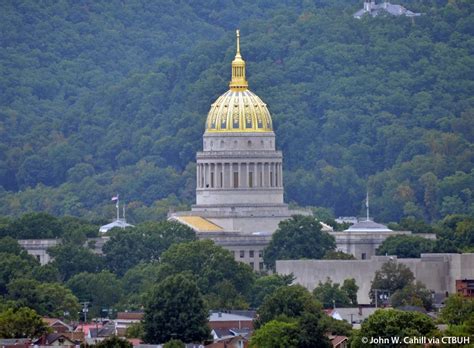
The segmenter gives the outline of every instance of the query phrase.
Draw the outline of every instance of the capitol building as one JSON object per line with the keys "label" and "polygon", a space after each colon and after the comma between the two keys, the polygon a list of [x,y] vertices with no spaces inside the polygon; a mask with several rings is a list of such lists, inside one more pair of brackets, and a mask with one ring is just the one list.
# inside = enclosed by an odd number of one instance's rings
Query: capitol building
{"label": "capitol building", "polygon": [[277,151],[271,116],[266,104],[255,94],[249,90],[246,75],[246,64],[240,53],[240,36],[237,30],[237,45],[235,58],[232,62],[232,75],[228,91],[223,94],[211,105],[206,122],[203,138],[203,151],[197,153],[196,186],[196,202],[191,211],[173,213],[169,218],[187,225],[197,232],[199,238],[211,238],[218,244],[232,251],[236,259],[250,264],[255,270],[263,270],[262,250],[268,243],[279,222],[297,214],[311,214],[305,211],[290,210],[283,200],[283,157],[281,151]]}
{"label": "capitol building", "polygon": [[[270,241],[280,222],[296,214],[311,215],[311,211],[299,210],[290,210],[283,200],[283,155],[276,148],[271,116],[266,104],[255,94],[249,90],[246,75],[246,64],[240,53],[240,36],[237,30],[237,41],[236,54],[232,64],[229,90],[220,96],[211,106],[207,117],[203,139],[203,151],[196,154],[196,203],[190,211],[173,212],[168,219],[177,221],[192,228],[200,239],[211,239],[217,244],[231,251],[237,261],[247,263],[256,271],[264,270],[263,251]],[[376,248],[390,235],[412,234],[408,231],[393,231],[370,220],[368,215],[367,219],[342,232],[334,232],[330,226],[321,223],[322,229],[335,237],[337,249],[353,255],[359,259],[370,259],[375,253]]]}

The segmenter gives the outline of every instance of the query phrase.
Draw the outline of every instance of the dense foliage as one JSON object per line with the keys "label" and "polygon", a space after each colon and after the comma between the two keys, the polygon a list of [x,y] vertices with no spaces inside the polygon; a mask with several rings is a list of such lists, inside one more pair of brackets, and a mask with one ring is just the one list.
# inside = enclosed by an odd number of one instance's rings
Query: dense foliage
{"label": "dense foliage", "polygon": [[[410,312],[391,309],[386,309],[382,310],[378,310],[367,318],[362,324],[360,331],[355,337],[351,345],[352,348],[359,348],[367,347],[369,342],[363,340],[366,339],[370,340],[374,338],[388,339],[389,343],[384,342],[380,346],[390,348],[403,345],[403,337],[434,337],[436,333],[436,328],[431,318],[424,314],[417,312]],[[393,341],[393,338],[401,340],[399,342]]]}
{"label": "dense foliage", "polygon": [[421,307],[428,311],[432,309],[432,304],[433,300],[431,291],[427,289],[423,283],[416,281],[413,272],[405,265],[392,260],[383,264],[381,268],[375,272],[375,276],[371,284],[369,295],[373,303],[377,305],[384,306],[390,304],[394,307],[413,306]]}
{"label": "dense foliage", "polygon": [[336,246],[334,237],[321,229],[321,225],[318,220],[311,216],[296,215],[279,223],[278,228],[272,236],[270,242],[264,250],[263,259],[268,268],[274,269],[276,260],[309,259],[322,259],[328,251],[334,251]]}
{"label": "dense foliage", "polygon": [[320,282],[317,287],[312,291],[316,299],[322,304],[324,308],[329,308],[352,307],[357,306],[357,292],[359,288],[353,278],[344,280],[344,281],[341,287],[339,283],[332,283],[332,281],[329,277],[324,283]]}
{"label": "dense foliage", "polygon": [[331,346],[324,332],[330,332],[328,322],[324,320],[325,314],[321,311],[321,306],[311,294],[309,291],[300,285],[293,285],[280,288],[266,298],[258,310],[258,318],[255,323],[257,329],[252,337],[250,347],[285,347],[278,341],[287,343],[289,347],[329,347]]}
{"label": "dense foliage", "polygon": [[26,211],[45,211],[58,215],[96,217],[113,216],[114,205],[109,204],[111,195],[119,192],[127,202],[129,220],[136,222],[164,217],[170,207],[179,208],[194,201],[194,153],[199,149],[204,120],[211,102],[226,90],[234,48],[234,28],[241,27],[242,51],[247,62],[250,87],[269,104],[280,149],[284,150],[286,199],[302,205],[325,206],[338,215],[359,214],[368,183],[372,198],[372,212],[379,221],[396,221],[407,216],[433,221],[454,213],[473,214],[473,113],[473,2],[468,0],[407,2],[407,8],[425,14],[418,18],[392,17],[354,19],[351,14],[362,5],[358,0],[287,1],[247,0],[229,2],[223,7],[212,1],[175,2],[171,1],[149,2],[138,1],[78,2],[63,0],[54,2],[7,1],[0,4],[1,53],[0,57],[2,93],[0,97],[0,214],[16,216]]}
{"label": "dense foliage", "polygon": [[144,338],[146,343],[156,343],[167,342],[172,339],[179,339],[185,342],[200,342],[209,338],[210,334],[210,330],[208,326],[208,311],[205,305],[204,299],[190,273],[180,273],[165,279],[154,288],[146,304],[143,324],[144,330]]}
{"label": "dense foliage", "polygon": [[33,310],[27,307],[20,307],[22,308],[14,309],[10,308],[4,311],[0,311],[0,338],[36,338],[48,332],[48,329],[40,316]]}

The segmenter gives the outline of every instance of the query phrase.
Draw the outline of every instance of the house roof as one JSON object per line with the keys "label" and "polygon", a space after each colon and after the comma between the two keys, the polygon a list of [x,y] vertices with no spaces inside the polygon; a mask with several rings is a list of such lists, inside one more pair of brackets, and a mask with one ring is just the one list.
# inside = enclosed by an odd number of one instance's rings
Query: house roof
{"label": "house roof", "polygon": [[78,341],[73,340],[64,334],[60,333],[51,333],[41,337],[35,341],[35,344],[46,345],[50,345],[58,340],[62,338],[66,341],[70,342],[75,345]]}
{"label": "house roof", "polygon": [[132,312],[118,312],[117,315],[117,319],[126,320],[142,320],[144,315],[144,312],[142,311],[134,311]]}
{"label": "house roof", "polygon": [[55,324],[59,324],[67,328],[69,330],[67,331],[72,331],[73,329],[71,326],[65,323],[61,320],[57,318],[53,318],[43,317],[42,320],[50,327],[54,326]]}
{"label": "house roof", "polygon": [[211,314],[209,318],[209,322],[230,321],[251,321],[254,319],[251,317],[235,314],[220,312],[214,313],[216,312],[212,313]]}
{"label": "house roof", "polygon": [[332,346],[335,347],[336,347],[340,344],[348,340],[348,337],[346,336],[331,336],[330,338]]}

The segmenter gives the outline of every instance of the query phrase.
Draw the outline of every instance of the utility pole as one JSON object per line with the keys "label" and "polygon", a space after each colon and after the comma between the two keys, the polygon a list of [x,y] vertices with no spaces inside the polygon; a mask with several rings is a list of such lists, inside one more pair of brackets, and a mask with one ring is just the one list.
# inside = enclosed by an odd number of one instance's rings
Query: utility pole
{"label": "utility pole", "polygon": [[83,306],[82,311],[84,315],[84,322],[87,323],[87,316],[88,310],[88,306],[90,302],[86,301],[82,302],[79,303]]}

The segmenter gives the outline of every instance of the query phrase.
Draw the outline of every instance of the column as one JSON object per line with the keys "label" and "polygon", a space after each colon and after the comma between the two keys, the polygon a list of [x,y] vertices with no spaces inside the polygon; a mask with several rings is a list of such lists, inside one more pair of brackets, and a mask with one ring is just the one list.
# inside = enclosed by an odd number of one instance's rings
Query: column
{"label": "column", "polygon": [[199,188],[200,186],[200,166],[198,163],[196,166],[196,187]]}
{"label": "column", "polygon": [[283,187],[283,174],[282,163],[280,163],[280,187]]}
{"label": "column", "polygon": [[238,186],[239,188],[242,187],[242,177],[241,162],[239,162],[238,165]]}
{"label": "column", "polygon": [[248,188],[250,187],[250,183],[249,172],[250,172],[249,167],[250,163],[248,161],[246,164],[246,184],[247,182],[246,187]]}

